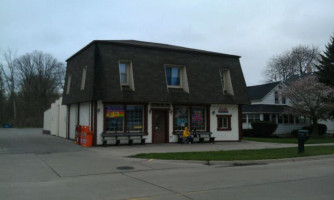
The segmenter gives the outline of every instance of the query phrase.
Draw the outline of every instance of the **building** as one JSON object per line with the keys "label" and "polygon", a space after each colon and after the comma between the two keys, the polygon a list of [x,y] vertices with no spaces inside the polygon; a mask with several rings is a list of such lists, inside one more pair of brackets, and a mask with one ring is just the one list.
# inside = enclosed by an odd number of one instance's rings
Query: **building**
{"label": "building", "polygon": [[282,113],[285,107],[290,105],[289,99],[284,98],[281,94],[281,89],[290,83],[288,82],[293,81],[292,79],[287,82],[275,82],[271,83],[247,87],[249,97],[251,101],[251,105],[244,105],[243,108],[243,118],[242,116],[243,126],[242,124],[243,129],[250,129],[252,121],[271,121],[279,124],[274,134],[289,134],[292,130],[296,130],[301,128],[304,126],[309,126],[310,124],[309,120],[302,116],[284,115]]}
{"label": "building", "polygon": [[129,40],[112,40],[110,41],[93,41],[72,56],[67,61],[67,65],[64,94],[62,103],[67,106],[67,138],[74,139],[77,125],[89,125],[94,133],[94,145],[102,144],[101,133],[106,132],[122,133],[127,132],[145,132],[146,143],[162,143],[177,142],[176,131],[183,130],[186,122],[191,130],[204,131],[211,131],[218,141],[239,141],[241,137],[241,106],[249,103],[245,81],[238,56],[193,49],[170,45]]}

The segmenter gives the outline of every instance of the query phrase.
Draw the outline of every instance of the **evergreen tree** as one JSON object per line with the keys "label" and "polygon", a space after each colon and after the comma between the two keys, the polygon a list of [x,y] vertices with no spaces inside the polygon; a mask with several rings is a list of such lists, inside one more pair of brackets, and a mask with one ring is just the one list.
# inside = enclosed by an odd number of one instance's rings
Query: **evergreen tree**
{"label": "evergreen tree", "polygon": [[320,55],[321,57],[319,61],[320,64],[316,66],[318,70],[317,74],[320,82],[321,82],[329,86],[334,87],[334,36],[332,36],[327,46],[326,44],[326,49],[324,53]]}

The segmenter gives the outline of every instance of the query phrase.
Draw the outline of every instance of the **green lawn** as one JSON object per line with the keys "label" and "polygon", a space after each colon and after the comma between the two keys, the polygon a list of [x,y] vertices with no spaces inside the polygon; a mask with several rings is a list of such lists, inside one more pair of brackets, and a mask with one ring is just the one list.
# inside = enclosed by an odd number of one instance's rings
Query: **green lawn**
{"label": "green lawn", "polygon": [[138,154],[130,157],[141,158],[154,159],[177,160],[198,160],[205,161],[209,160],[214,161],[220,161],[243,160],[253,160],[276,159],[289,158],[322,155],[327,155],[334,154],[334,144],[329,146],[321,146],[305,147],[305,153],[301,154],[297,153],[297,146],[292,148],[265,149],[257,150],[244,150],[222,151],[196,152],[188,152],[166,153],[158,153]]}
{"label": "green lawn", "polygon": [[[265,138],[247,137],[243,137],[243,140],[253,141],[262,142],[279,143],[291,143],[296,144],[298,143],[297,138]],[[313,144],[330,143],[334,143],[334,137],[328,138],[321,137],[319,138],[311,138],[305,142],[307,143],[305,144]]]}

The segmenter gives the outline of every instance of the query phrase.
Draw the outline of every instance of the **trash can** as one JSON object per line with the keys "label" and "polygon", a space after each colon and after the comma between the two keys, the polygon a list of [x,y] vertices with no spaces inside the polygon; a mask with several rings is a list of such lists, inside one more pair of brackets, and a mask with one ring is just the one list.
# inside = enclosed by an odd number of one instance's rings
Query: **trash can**
{"label": "trash can", "polygon": [[308,130],[298,130],[298,153],[303,153],[304,151],[304,146],[305,140],[306,142],[309,138],[309,134]]}
{"label": "trash can", "polygon": [[80,138],[81,134],[81,127],[82,129],[81,125],[78,125],[76,129],[75,138],[75,144],[81,145],[80,144],[81,136]]}
{"label": "trash can", "polygon": [[93,141],[93,132],[91,131],[87,131],[89,132],[85,133],[86,137],[85,138],[85,143],[82,145],[85,147],[92,147]]}
{"label": "trash can", "polygon": [[91,147],[93,143],[93,132],[90,131],[90,127],[88,126],[82,126],[81,133],[81,145],[85,147]]}

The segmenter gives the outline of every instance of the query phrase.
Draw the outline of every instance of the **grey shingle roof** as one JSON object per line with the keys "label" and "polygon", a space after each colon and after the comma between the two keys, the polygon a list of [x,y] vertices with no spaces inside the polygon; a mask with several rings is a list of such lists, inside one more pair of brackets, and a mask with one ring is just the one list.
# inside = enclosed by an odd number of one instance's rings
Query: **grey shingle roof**
{"label": "grey shingle roof", "polygon": [[240,56],[236,55],[226,54],[215,52],[202,50],[184,47],[166,44],[157,43],[141,41],[133,40],[94,40],[69,58],[67,60],[71,59],[73,57],[77,54],[79,53],[87,47],[94,43],[98,43],[115,44],[119,44],[133,46],[138,46],[148,48],[167,49],[172,50],[188,52],[217,55],[224,56],[232,57],[236,57],[240,58]]}
{"label": "grey shingle roof", "polygon": [[281,82],[272,82],[274,83],[269,83],[260,85],[252,86],[247,87],[248,95],[251,101],[252,100],[260,100],[275,87]]}
{"label": "grey shingle roof", "polygon": [[[205,104],[219,103],[220,104],[249,104],[246,86],[244,78],[240,64],[239,57],[230,55],[204,51],[169,45],[129,40],[125,41],[94,41],[82,49],[67,60],[67,67],[65,83],[65,89],[67,86],[67,77],[71,74],[70,94],[63,93],[63,104],[68,104],[98,100],[106,102],[132,102],[136,103],[159,102]],[[182,90],[168,89],[165,74],[165,64],[173,64],[183,66],[186,68],[189,89],[189,93]],[[121,59],[131,61],[135,91],[127,89],[121,91],[118,63]],[[221,83],[221,79],[219,73],[219,69],[228,69],[230,72],[234,96],[228,95],[223,93]],[[85,90],[80,90],[81,77],[83,66],[88,66]]]}
{"label": "grey shingle roof", "polygon": [[286,107],[289,107],[286,105],[273,105],[259,104],[256,104],[252,105],[244,105],[242,108],[242,112],[245,113],[249,112],[254,113],[279,113],[283,111]]}

